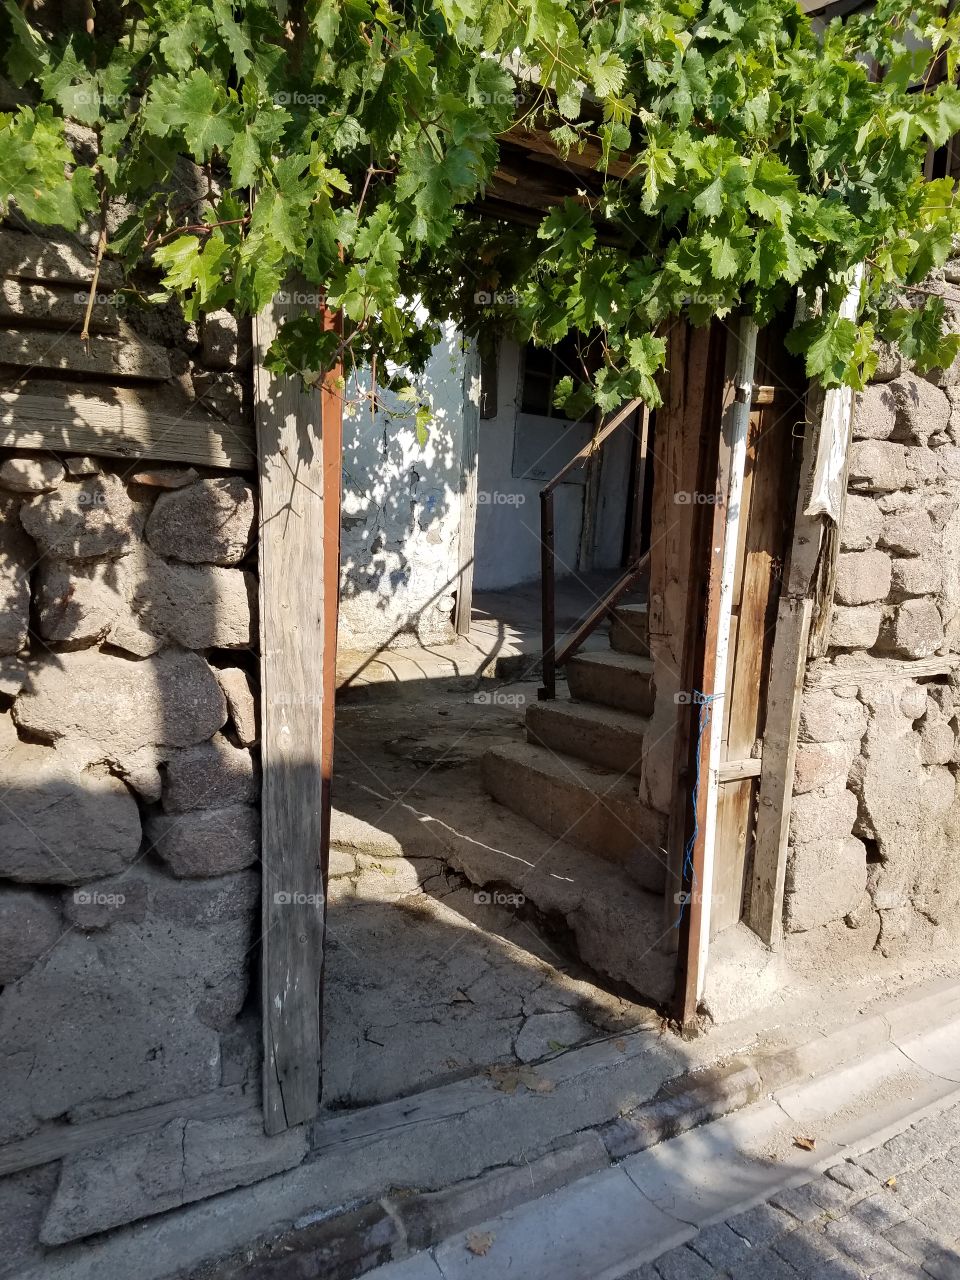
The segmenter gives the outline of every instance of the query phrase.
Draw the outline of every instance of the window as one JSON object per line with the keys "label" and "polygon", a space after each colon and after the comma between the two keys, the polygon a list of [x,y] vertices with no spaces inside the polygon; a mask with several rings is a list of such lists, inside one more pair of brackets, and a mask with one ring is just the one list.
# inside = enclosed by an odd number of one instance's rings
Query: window
{"label": "window", "polygon": [[[555,407],[553,401],[557,383],[564,377],[570,375],[573,379],[575,388],[583,382],[583,370],[576,339],[569,335],[552,348],[539,347],[530,342],[524,348],[520,393],[520,412],[540,416],[570,421],[563,410]],[[592,413],[580,420],[587,421],[592,419]]]}

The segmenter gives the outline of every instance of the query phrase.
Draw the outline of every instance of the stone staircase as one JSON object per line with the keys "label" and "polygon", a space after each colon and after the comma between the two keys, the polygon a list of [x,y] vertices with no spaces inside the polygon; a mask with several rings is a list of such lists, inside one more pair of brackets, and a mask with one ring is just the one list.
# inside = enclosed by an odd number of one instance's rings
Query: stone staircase
{"label": "stone staircase", "polygon": [[531,703],[526,712],[526,741],[496,747],[483,756],[483,779],[488,792],[500,803],[549,834],[585,853],[579,876],[589,883],[598,858],[608,866],[596,876],[598,891],[621,894],[636,903],[639,888],[644,909],[633,912],[637,939],[635,968],[628,981],[637,991],[650,993],[650,962],[643,959],[665,932],[663,900],[667,817],[643,805],[638,797],[644,743],[654,706],[653,664],[649,652],[646,604],[626,603],[614,610],[609,633],[610,649],[577,654],[565,664],[570,699]]}

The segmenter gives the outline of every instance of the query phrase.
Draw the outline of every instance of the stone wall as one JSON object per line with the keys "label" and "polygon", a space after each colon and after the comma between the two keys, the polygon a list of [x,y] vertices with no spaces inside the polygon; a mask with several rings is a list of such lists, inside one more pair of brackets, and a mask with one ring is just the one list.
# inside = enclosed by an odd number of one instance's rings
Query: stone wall
{"label": "stone wall", "polygon": [[[69,447],[71,422],[65,412],[61,446],[47,450],[0,450],[0,1079],[0,1160],[23,1168],[0,1182],[1,1275],[19,1275],[48,1248],[259,1176],[300,1159],[301,1148],[266,1147],[259,1110],[260,1015],[253,978],[260,934],[256,480],[253,473],[79,453]],[[56,237],[0,228],[0,367],[14,427],[33,401],[81,403],[216,422],[223,438],[250,434],[250,334],[225,312],[192,326],[172,308],[138,312],[118,295],[119,272],[105,261],[90,344],[76,338],[93,262],[90,236]]]}
{"label": "stone wall", "polygon": [[[885,351],[873,383],[855,400],[847,503],[843,522],[829,653],[809,668],[801,715],[786,888],[785,925],[788,932],[847,928],[856,942],[890,955],[903,946],[937,946],[949,941],[960,925],[960,799],[957,792],[960,622],[960,363],[919,378],[895,352]],[[960,325],[960,290],[942,279],[931,285],[944,293]]]}

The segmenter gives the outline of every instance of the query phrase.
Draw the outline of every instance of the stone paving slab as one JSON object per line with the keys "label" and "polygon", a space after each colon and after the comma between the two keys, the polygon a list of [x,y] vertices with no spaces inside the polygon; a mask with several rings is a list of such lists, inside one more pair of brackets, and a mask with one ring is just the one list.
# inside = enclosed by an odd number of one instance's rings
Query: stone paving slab
{"label": "stone paving slab", "polygon": [[[369,1274],[367,1280],[449,1280],[513,1277],[541,1280],[960,1280],[960,1102],[925,1117],[887,1140],[821,1168],[811,1167],[809,1181],[777,1191],[766,1200],[720,1221],[708,1221],[709,1210],[725,1180],[732,1195],[754,1191],[762,1162],[745,1150],[761,1141],[773,1104],[750,1109],[757,1115],[747,1125],[746,1112],[650,1150],[477,1229],[490,1237],[487,1252],[477,1257],[462,1234],[409,1261],[410,1270],[386,1267]],[[672,1230],[671,1247],[650,1258],[653,1233]],[[682,1226],[684,1215],[700,1215],[700,1230]],[[628,1258],[631,1238],[639,1254],[633,1264]],[[683,1170],[691,1186],[682,1191]],[[766,1177],[775,1176],[768,1162]]]}

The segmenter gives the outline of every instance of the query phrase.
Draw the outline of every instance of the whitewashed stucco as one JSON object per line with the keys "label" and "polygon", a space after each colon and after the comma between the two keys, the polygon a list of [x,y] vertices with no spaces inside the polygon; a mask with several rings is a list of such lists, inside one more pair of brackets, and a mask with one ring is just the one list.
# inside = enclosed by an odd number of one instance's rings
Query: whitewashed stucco
{"label": "whitewashed stucco", "polygon": [[434,410],[426,445],[418,443],[411,409],[387,392],[377,392],[385,409],[371,415],[368,377],[349,383],[344,418],[340,631],[340,648],[372,651],[382,647],[441,642],[453,638],[452,615],[458,576],[465,358],[461,336],[449,325],[416,386]]}

